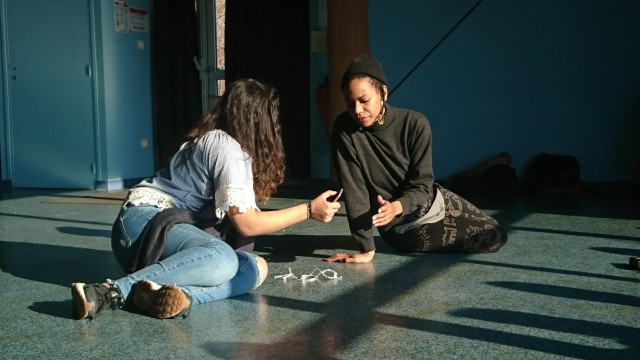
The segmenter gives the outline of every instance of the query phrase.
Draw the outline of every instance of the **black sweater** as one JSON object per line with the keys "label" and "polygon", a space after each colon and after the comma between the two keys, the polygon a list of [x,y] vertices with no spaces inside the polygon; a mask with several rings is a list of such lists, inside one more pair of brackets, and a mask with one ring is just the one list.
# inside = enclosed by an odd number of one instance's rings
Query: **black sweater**
{"label": "black sweater", "polygon": [[431,130],[428,120],[424,115],[410,110],[395,108],[387,105],[384,124],[375,123],[367,128],[361,128],[347,112],[341,114],[335,121],[332,133],[332,154],[337,178],[344,190],[344,198],[350,230],[355,239],[362,244],[362,251],[374,251],[372,216],[378,211],[377,195],[388,201],[399,200],[404,212],[381,230],[386,231],[396,225],[416,219],[419,208],[433,201],[433,189],[434,177],[432,165]]}

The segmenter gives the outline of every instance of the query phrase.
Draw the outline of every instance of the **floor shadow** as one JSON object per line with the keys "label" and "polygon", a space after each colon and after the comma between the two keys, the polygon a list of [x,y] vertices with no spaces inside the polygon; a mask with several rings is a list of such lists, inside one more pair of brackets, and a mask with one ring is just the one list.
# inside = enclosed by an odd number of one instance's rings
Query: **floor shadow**
{"label": "floor shadow", "polygon": [[617,342],[636,351],[640,350],[640,328],[621,325],[615,325],[593,321],[575,319],[507,310],[503,310],[476,308],[466,308],[452,311],[449,313],[455,316],[497,323],[522,326],[527,327],[571,334],[603,338],[608,338]]}
{"label": "floor shadow", "polygon": [[517,226],[507,226],[508,230],[515,230],[538,233],[553,234],[571,236],[576,236],[598,238],[612,240],[621,240],[636,241],[640,241],[640,237],[636,236],[632,236],[614,235],[598,233],[583,232],[563,230],[550,229],[525,227]]}
{"label": "floor shadow", "polygon": [[40,216],[26,215],[21,214],[1,213],[0,211],[0,216],[11,218],[16,218],[34,220],[40,220],[53,221],[61,223],[67,222],[68,223],[88,224],[93,225],[100,225],[111,226],[114,222],[104,222],[86,221],[71,219],[57,218]]}
{"label": "floor shadow", "polygon": [[638,249],[623,248],[611,247],[592,247],[589,249],[602,252],[607,253],[628,256],[640,256],[640,250]]}
{"label": "floor shadow", "polygon": [[261,254],[268,262],[279,263],[293,262],[298,257],[318,258],[321,259],[327,256],[314,253],[319,250],[336,250],[357,251],[357,244],[350,236],[308,235],[264,235],[256,238],[255,251],[266,254]]}
{"label": "floor shadow", "polygon": [[631,306],[636,307],[640,307],[640,297],[636,296],[607,292],[582,289],[565,286],[561,286],[544,284],[540,284],[517,282],[498,281],[494,282],[488,282],[487,284],[517,291],[539,294],[569,299],[597,302],[611,304]]}
{"label": "floor shadow", "polygon": [[68,300],[60,301],[50,301],[36,302],[29,306],[29,309],[35,312],[42,314],[60,318],[69,319],[73,319],[72,300]]}
{"label": "floor shadow", "polygon": [[[558,355],[563,357],[598,360],[603,359],[634,359],[637,354],[637,345],[629,345],[627,341],[632,338],[626,338],[622,341],[630,348],[622,349],[607,349],[549,338],[545,338],[525,333],[490,329],[447,322],[419,319],[390,314],[378,313],[376,317],[377,323],[422,331],[427,333],[442,334],[466,339],[510,346],[528,350],[537,351],[542,353]],[[593,325],[597,327],[598,323],[587,322],[582,323],[588,326]],[[630,334],[637,333],[637,329],[629,328],[634,331]],[[597,336],[607,338],[607,335],[600,334]]]}
{"label": "floor shadow", "polygon": [[[473,259],[465,259],[464,262],[469,263],[483,265],[500,267],[533,271],[540,272],[569,275],[603,279],[615,281],[633,282],[636,283],[640,282],[637,278],[601,274],[589,272],[543,267],[517,264],[513,264]],[[629,267],[627,263],[626,267]]]}
{"label": "floor shadow", "polygon": [[43,244],[0,241],[0,269],[4,272],[23,279],[69,287],[71,283],[79,281],[87,283],[101,282],[108,278],[116,278],[125,274],[110,251]]}
{"label": "floor shadow", "polygon": [[40,188],[13,188],[9,189],[0,189],[0,200],[20,199],[36,197],[61,198],[92,198],[98,200],[104,199],[108,200],[124,198],[123,193],[126,193],[126,190],[95,190],[73,189],[62,189]]}
{"label": "floor shadow", "polygon": [[79,227],[64,226],[62,227],[57,227],[58,231],[62,233],[67,234],[82,236],[93,237],[97,237],[109,239],[111,236],[111,230],[103,230],[83,228]]}

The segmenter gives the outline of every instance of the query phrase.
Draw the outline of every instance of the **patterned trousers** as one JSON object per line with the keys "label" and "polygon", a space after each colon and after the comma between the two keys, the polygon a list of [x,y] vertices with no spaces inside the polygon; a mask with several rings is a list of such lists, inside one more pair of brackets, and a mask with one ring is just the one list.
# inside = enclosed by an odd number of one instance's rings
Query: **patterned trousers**
{"label": "patterned trousers", "polygon": [[[486,252],[496,252],[507,242],[507,234],[501,228],[497,221],[460,196],[440,186],[435,184],[442,194],[445,204],[445,217],[438,222],[426,224],[401,234],[397,232],[392,228],[379,233],[386,243],[397,251],[406,252],[456,252],[463,253]],[[432,204],[425,204],[424,213],[428,211]]]}

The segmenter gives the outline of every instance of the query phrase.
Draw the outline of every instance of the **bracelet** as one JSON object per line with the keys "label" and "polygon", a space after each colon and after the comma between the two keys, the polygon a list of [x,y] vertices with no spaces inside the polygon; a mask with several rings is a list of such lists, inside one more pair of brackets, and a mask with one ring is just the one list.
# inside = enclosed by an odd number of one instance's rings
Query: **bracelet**
{"label": "bracelet", "polygon": [[311,201],[307,201],[309,202],[306,202],[307,210],[307,220],[312,219],[312,218]]}

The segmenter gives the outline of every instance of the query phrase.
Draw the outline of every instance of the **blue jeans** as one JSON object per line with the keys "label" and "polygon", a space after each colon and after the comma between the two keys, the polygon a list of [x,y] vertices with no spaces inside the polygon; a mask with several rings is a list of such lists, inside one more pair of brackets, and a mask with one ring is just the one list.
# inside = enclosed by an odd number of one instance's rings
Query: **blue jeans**
{"label": "blue jeans", "polygon": [[[160,284],[175,284],[192,297],[193,304],[197,304],[244,294],[256,288],[259,281],[259,274],[255,255],[244,251],[236,251],[223,241],[192,225],[186,224],[177,224],[168,231],[165,246],[159,261],[152,265],[111,282],[120,290],[125,300],[130,298],[132,287],[140,280],[145,279]],[[128,268],[137,254],[141,235],[145,226],[162,209],[144,204],[123,209],[118,216],[112,230],[112,247],[115,257],[123,268]]]}

